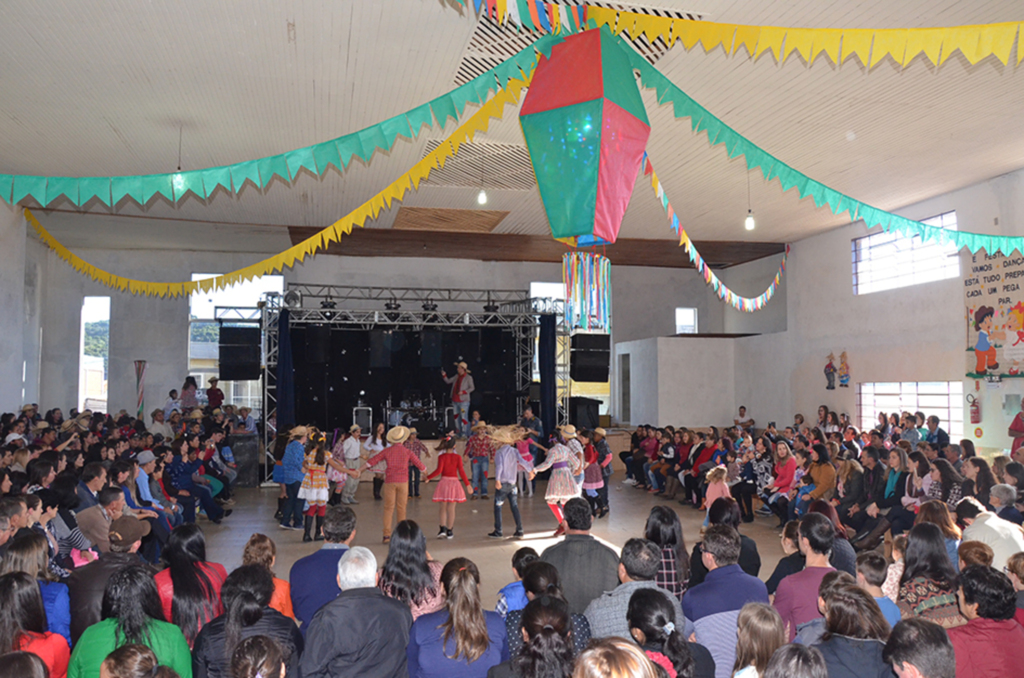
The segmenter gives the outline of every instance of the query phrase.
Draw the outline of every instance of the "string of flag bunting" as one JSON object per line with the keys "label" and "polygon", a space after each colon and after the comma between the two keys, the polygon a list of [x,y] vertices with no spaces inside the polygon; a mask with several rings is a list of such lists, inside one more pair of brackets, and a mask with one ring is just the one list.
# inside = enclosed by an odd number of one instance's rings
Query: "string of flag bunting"
{"label": "string of flag bunting", "polygon": [[735,293],[723,283],[706,263],[682,226],[677,212],[670,202],[648,156],[645,151],[641,165],[644,176],[649,176],[651,185],[660,203],[665,211],[672,229],[680,236],[680,246],[685,248],[691,262],[720,299],[737,310],[744,312],[752,312],[760,310],[771,300],[781,282],[785,271],[790,248],[787,244],[778,270],[771,283],[766,290],[756,297],[744,297]]}

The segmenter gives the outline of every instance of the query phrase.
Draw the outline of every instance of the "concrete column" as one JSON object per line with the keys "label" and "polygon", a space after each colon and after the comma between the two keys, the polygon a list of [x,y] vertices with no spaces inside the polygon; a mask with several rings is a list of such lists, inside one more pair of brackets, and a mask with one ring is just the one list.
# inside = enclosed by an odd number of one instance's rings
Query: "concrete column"
{"label": "concrete column", "polygon": [[26,225],[20,211],[0,204],[0,316],[2,323],[0,330],[0,385],[0,411],[16,411],[22,404],[24,381],[24,336],[25,300],[24,291],[25,279]]}

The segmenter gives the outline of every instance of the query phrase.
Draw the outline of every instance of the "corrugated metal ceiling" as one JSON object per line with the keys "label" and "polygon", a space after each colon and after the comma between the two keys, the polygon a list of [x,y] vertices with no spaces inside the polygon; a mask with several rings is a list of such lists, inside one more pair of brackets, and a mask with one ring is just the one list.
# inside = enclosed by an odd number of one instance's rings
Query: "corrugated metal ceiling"
{"label": "corrugated metal ceiling", "polygon": [[[183,168],[192,169],[246,160],[333,138],[380,121],[450,90],[478,31],[476,18],[437,0],[259,2],[255,0],[209,0],[200,4],[166,0],[4,1],[0,13],[0,172],[78,176],[168,172],[177,168],[179,132]],[[1023,73],[989,59],[972,67],[958,55],[938,69],[918,60],[902,70],[887,60],[869,72],[854,60],[835,67],[822,58],[809,67],[794,57],[780,67],[767,54],[756,60],[676,47],[657,61],[658,67],[698,101],[756,143],[807,174],[864,201],[892,209],[1024,166]],[[658,172],[688,229],[697,239],[790,241],[839,225],[843,221],[751,176],[758,228],[753,237],[741,228],[746,211],[746,175],[741,160],[730,160],[644,93],[653,129],[649,147]],[[123,214],[244,224],[323,226],[354,208],[421,158],[429,142],[444,137],[436,131],[396,145],[390,153],[323,178],[301,177],[291,187],[277,182],[262,194],[249,186],[237,199],[221,194],[205,203],[191,197],[178,206],[122,207]],[[1024,20],[1024,3],[1014,0],[963,2],[948,0],[793,1],[661,0],[650,5],[724,22],[823,27],[910,27]],[[510,211],[495,232],[541,234],[548,231],[536,189],[490,190],[488,209]],[[639,182],[621,231],[629,237],[671,238],[650,189]],[[410,206],[457,209],[474,207],[477,187],[444,185],[439,176],[406,201]],[[96,245],[117,245],[118,220],[60,218],[57,235]],[[477,139],[481,144],[523,145],[515,112],[509,108],[506,118]],[[389,228],[394,210],[371,225]]]}

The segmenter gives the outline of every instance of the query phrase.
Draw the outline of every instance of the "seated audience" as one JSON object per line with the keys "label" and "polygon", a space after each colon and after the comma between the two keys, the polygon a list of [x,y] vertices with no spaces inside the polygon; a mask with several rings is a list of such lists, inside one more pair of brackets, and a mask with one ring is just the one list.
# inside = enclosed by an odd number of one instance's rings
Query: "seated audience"
{"label": "seated audience", "polygon": [[42,535],[30,534],[16,539],[9,547],[0,566],[0,574],[7,574],[11,572],[24,572],[37,580],[46,613],[48,631],[59,634],[65,638],[70,646],[71,642],[70,626],[71,614],[68,586],[57,579],[48,568],[47,545],[46,539]]}
{"label": "seated audience", "polygon": [[179,674],[169,667],[159,665],[157,657],[148,647],[138,644],[128,644],[120,647],[109,654],[101,665],[101,678],[180,678]]}
{"label": "seated audience", "polygon": [[958,678],[1001,678],[1012,675],[1024,668],[1024,628],[1014,620],[1016,605],[1013,587],[1008,577],[995,569],[981,565],[971,565],[961,571],[958,595],[960,610],[967,621],[966,625],[948,630],[955,653],[956,661],[956,674]]}
{"label": "seated audience", "polygon": [[816,500],[809,505],[808,512],[822,514],[833,524],[834,534],[833,547],[829,554],[829,562],[831,566],[854,576],[856,572],[856,553],[854,548],[849,542],[846,528],[841,523],[834,507],[822,500]]}
{"label": "seated audience", "polygon": [[144,645],[155,653],[161,664],[172,668],[184,677],[192,676],[192,660],[186,640],[178,627],[164,621],[155,583],[147,566],[139,563],[123,567],[110,577],[103,597],[102,620],[88,627],[75,644],[69,669],[69,678],[99,678],[102,663],[109,653],[121,645],[134,643]]}
{"label": "seated audience", "polygon": [[1013,486],[1006,484],[997,484],[992,487],[990,498],[991,504],[998,517],[1018,525],[1024,524],[1024,517],[1015,505],[1017,498],[1017,491]]}
{"label": "seated audience", "polygon": [[576,653],[573,648],[572,627],[567,603],[561,598],[544,596],[528,602],[521,611],[521,625],[524,644],[522,651],[517,655],[513,655],[511,660],[497,665],[488,670],[487,678],[503,678],[544,676],[548,678],[569,678],[572,674]]}
{"label": "seated audience", "polygon": [[1011,555],[1024,550],[1024,531],[1020,526],[998,517],[995,513],[986,510],[978,500],[972,497],[966,497],[956,505],[957,522],[963,530],[963,539],[980,541],[989,545],[994,553],[992,566],[998,570],[1002,570]]}
{"label": "seated audience", "polygon": [[700,558],[708,573],[704,583],[689,589],[683,597],[683,609],[685,618],[695,624],[695,641],[709,649],[715,662],[717,678],[729,678],[735,659],[736,637],[736,621],[743,606],[750,602],[768,603],[768,594],[764,583],[742,571],[737,563],[740,554],[741,542],[739,532],[727,525],[712,525],[706,531],[702,545]]}
{"label": "seated audience", "polygon": [[39,656],[30,652],[22,651],[17,651],[0,654],[0,678],[50,678],[50,674],[47,666]]}
{"label": "seated audience", "polygon": [[824,576],[818,589],[817,608],[821,616],[813,618],[797,627],[797,635],[794,642],[806,645],[813,645],[820,641],[825,632],[825,615],[827,607],[827,602],[833,590],[841,586],[851,586],[856,585],[856,580],[847,573],[840,571],[832,571]]}
{"label": "seated audience", "polygon": [[1007,563],[1006,572],[1014,588],[1016,604],[1015,619],[1024,627],[1024,552],[1012,555]]}
{"label": "seated audience", "polygon": [[798,626],[820,616],[817,606],[817,593],[823,577],[828,573],[834,570],[829,563],[829,555],[832,549],[834,540],[834,527],[826,517],[817,513],[811,513],[801,516],[799,530],[799,546],[806,559],[804,570],[787,577],[780,582],[773,603],[787,628],[789,640],[795,639]]}
{"label": "seated audience", "polygon": [[683,620],[678,616],[674,604],[658,589],[638,589],[631,595],[626,617],[630,635],[644,651],[650,660],[661,667],[670,675],[693,678],[715,678],[715,664],[709,651],[699,644],[688,642],[684,633]]}
{"label": "seated audience", "polygon": [[337,564],[337,583],[341,593],[317,611],[310,623],[300,664],[302,678],[347,678],[351,676],[404,676],[408,674],[407,649],[413,620],[409,605],[393,597],[385,596],[377,585],[377,561],[366,547],[354,547],[345,551]]}
{"label": "seated audience", "polygon": [[296,561],[290,571],[291,606],[304,635],[312,618],[320,608],[337,597],[340,592],[337,582],[338,561],[350,546],[356,534],[356,515],[348,506],[327,506],[322,529],[324,542],[319,550]]}
{"label": "seated audience", "polygon": [[759,678],[763,675],[772,656],[776,650],[786,644],[787,634],[785,626],[777,611],[769,605],[758,603],[748,603],[741,609],[737,622],[737,634],[736,657],[733,669],[735,678]]}
{"label": "seated audience", "polygon": [[904,619],[893,628],[883,651],[883,659],[892,666],[895,673],[902,678],[956,678],[956,663],[953,646],[945,629],[935,623],[919,618]]}
{"label": "seated audience", "polygon": [[832,590],[826,602],[825,632],[815,647],[821,652],[826,664],[830,678],[863,678],[868,676],[880,678],[894,678],[893,670],[883,658],[883,650],[891,628],[870,593],[857,586],[838,586]]}
{"label": "seated audience", "polygon": [[276,543],[264,534],[254,533],[246,544],[243,550],[242,565],[260,565],[266,568],[271,574],[274,586],[273,594],[268,606],[289,618],[295,619],[291,599],[290,586],[288,582],[274,576],[273,567],[276,561]]}
{"label": "seated audience", "polygon": [[[113,487],[105,487],[98,492],[96,505],[81,511],[76,516],[79,528],[83,535],[102,553],[110,551],[109,535],[111,523],[121,517],[125,508],[125,501],[122,489]],[[150,534],[151,526],[147,522],[145,534]]]}
{"label": "seated audience", "polygon": [[955,583],[957,575],[947,553],[943,536],[938,526],[930,523],[921,523],[914,526],[908,534],[907,549],[905,557],[905,565],[896,602],[900,609],[902,618],[922,617],[948,628],[959,626],[967,622],[960,613],[957,604]]}
{"label": "seated audience", "polygon": [[661,548],[661,560],[655,580],[658,586],[668,591],[680,600],[688,585],[690,570],[690,559],[687,553],[682,527],[676,511],[664,506],[656,506],[651,509],[645,527],[645,538]]}
{"label": "seated audience", "polygon": [[495,611],[503,617],[511,611],[522,610],[529,601],[522,582],[523,573],[527,565],[539,559],[539,556],[532,547],[524,547],[517,550],[512,557],[512,568],[515,580],[504,587],[499,591]]}
{"label": "seated audience", "polygon": [[[534,561],[525,568],[522,582],[527,600],[531,601],[544,597],[561,600],[566,602],[562,591],[559,573],[552,564],[542,561]],[[523,630],[521,609],[507,613],[505,620],[510,657],[514,659],[522,650],[524,641],[522,635]],[[576,653],[583,652],[592,637],[590,625],[585,615],[573,613],[570,617],[571,627],[571,639]]]}
{"label": "seated audience", "polygon": [[509,659],[505,623],[497,613],[483,610],[479,593],[480,576],[476,564],[465,558],[455,558],[448,562],[442,571],[441,580],[445,593],[446,609],[422,615],[412,625],[407,649],[408,671],[410,678],[433,677],[455,678],[484,677],[490,668]]}
{"label": "seated audience", "polygon": [[67,641],[61,635],[47,631],[46,615],[38,583],[34,577],[24,572],[13,572],[0,577],[0,649],[6,652],[23,651],[37,655],[45,662],[50,678],[64,678],[67,674],[70,651]]}
{"label": "seated audience", "polygon": [[781,647],[774,653],[765,670],[762,678],[830,678],[827,666],[821,653],[814,647],[795,644],[789,644]]}
{"label": "seated audience", "polygon": [[958,571],[962,572],[967,567],[974,565],[983,565],[987,567],[991,567],[993,562],[994,553],[991,547],[984,543],[979,541],[962,541],[958,549]]}
{"label": "seated audience", "polygon": [[585,613],[593,637],[617,636],[626,638],[631,637],[626,617],[630,599],[635,591],[643,589],[651,589],[670,600],[678,619],[682,620],[683,616],[679,600],[665,590],[658,587],[654,580],[660,563],[661,551],[654,543],[642,539],[632,538],[623,546],[618,568],[619,585],[592,601],[588,606]]}
{"label": "seated audience", "polygon": [[626,638],[613,637],[596,640],[578,657],[572,678],[661,678],[667,673],[651,661],[640,647]]}
{"label": "seated audience", "polygon": [[269,569],[259,563],[240,566],[227,577],[221,590],[224,613],[205,624],[197,636],[192,654],[192,671],[195,678],[230,678],[229,659],[240,641],[251,636],[266,636],[272,638],[282,648],[288,674],[297,676],[299,661],[304,646],[303,637],[294,621],[269,606],[274,592],[274,579]]}
{"label": "seated audience", "polygon": [[[709,525],[725,525],[731,527],[739,533],[739,527],[741,520],[739,509],[735,500],[723,498],[713,503],[708,512],[708,519]],[[752,538],[740,534],[741,548],[738,563],[743,572],[753,577],[757,577],[761,566],[761,562],[756,543]],[[693,587],[703,582],[707,574],[707,570],[703,564],[700,554],[702,545],[698,542],[694,547],[690,560],[691,570],[688,586]]]}
{"label": "seated audience", "polygon": [[888,565],[883,555],[873,551],[859,554],[856,561],[857,573],[856,578],[857,584],[874,598],[888,624],[892,627],[902,619],[899,607],[883,593],[881,586],[885,583]]}
{"label": "seated audience", "polygon": [[589,533],[592,522],[592,514],[589,504],[583,498],[574,498],[565,503],[563,510],[567,533],[562,541],[544,550],[540,559],[555,566],[560,573],[574,573],[574,576],[565,579],[565,594],[571,613],[583,613],[594,599],[615,588],[618,584],[617,573],[619,558],[612,549],[593,538]]}
{"label": "seated audience", "polygon": [[939,527],[942,534],[948,558],[956,571],[959,562],[958,551],[962,538],[962,531],[955,523],[953,515],[944,503],[935,500],[922,503],[914,524],[931,523]]}
{"label": "seated audience", "polygon": [[171,532],[163,557],[167,564],[167,568],[158,573],[155,577],[164,617],[180,628],[191,646],[203,625],[223,612],[220,596],[221,587],[227,575],[223,565],[206,561],[206,545],[202,529],[197,524],[183,524]]}
{"label": "seated audience", "polygon": [[414,620],[420,616],[443,609],[445,605],[444,592],[440,579],[444,564],[430,559],[426,546],[426,537],[416,522],[404,519],[397,524],[390,539],[388,554],[380,573],[378,586],[384,594],[409,605]]}
{"label": "seated audience", "polygon": [[781,558],[772,574],[766,582],[768,593],[774,595],[780,582],[786,577],[802,570],[806,559],[799,549],[799,521],[794,520],[786,523],[780,538],[782,549],[785,555]]}
{"label": "seated audience", "polygon": [[230,665],[232,678],[285,678],[285,665],[283,657],[283,652],[274,640],[265,636],[252,636],[241,641],[236,648],[232,656]]}

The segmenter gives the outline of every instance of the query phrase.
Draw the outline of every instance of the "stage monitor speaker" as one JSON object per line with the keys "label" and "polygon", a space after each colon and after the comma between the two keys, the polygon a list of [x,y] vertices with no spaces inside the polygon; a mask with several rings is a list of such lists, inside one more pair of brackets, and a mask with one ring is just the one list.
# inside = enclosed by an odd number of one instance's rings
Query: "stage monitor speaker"
{"label": "stage monitor speaker", "polygon": [[573,380],[581,382],[592,382],[603,383],[609,381],[610,359],[610,353],[603,351],[573,351],[570,355],[570,376]]}
{"label": "stage monitor speaker", "polygon": [[426,368],[441,368],[442,364],[442,333],[438,331],[429,331],[425,330],[420,333],[421,350],[420,348],[420,366]]}
{"label": "stage monitor speaker", "polygon": [[571,336],[571,347],[573,351],[597,351],[610,352],[610,334],[599,334],[579,333]]}
{"label": "stage monitor speaker", "polygon": [[388,338],[384,330],[370,330],[370,352],[369,369],[387,368],[391,368],[391,351],[388,344]]}
{"label": "stage monitor speaker", "polygon": [[220,330],[219,345],[219,378],[224,381],[258,380],[262,375],[260,362],[261,331],[258,326],[230,327],[221,326]]}
{"label": "stage monitor speaker", "polygon": [[571,397],[569,400],[569,407],[570,423],[574,424],[577,428],[592,429],[599,426],[599,409],[600,401],[593,399],[578,397]]}
{"label": "stage monitor speaker", "polygon": [[311,325],[306,328],[305,336],[306,340],[306,359],[308,363],[317,364],[322,364],[328,362],[330,350],[330,328],[325,325]]}

